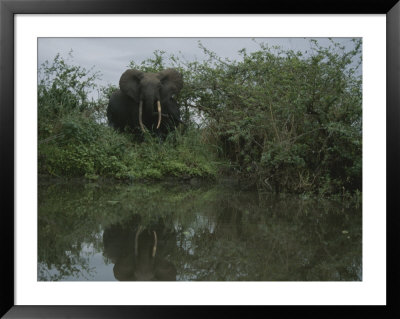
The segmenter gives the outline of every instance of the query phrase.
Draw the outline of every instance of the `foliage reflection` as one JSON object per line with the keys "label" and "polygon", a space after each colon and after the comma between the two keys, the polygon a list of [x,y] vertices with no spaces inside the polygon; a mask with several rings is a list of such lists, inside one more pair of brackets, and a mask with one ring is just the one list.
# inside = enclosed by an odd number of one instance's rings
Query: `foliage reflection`
{"label": "foliage reflection", "polygon": [[362,280],[361,261],[361,209],[342,205],[334,202],[242,190],[225,185],[202,185],[192,186],[188,184],[168,183],[125,185],[118,184],[71,182],[65,183],[41,182],[39,186],[38,247],[38,280],[159,280],[210,281],[355,281]]}

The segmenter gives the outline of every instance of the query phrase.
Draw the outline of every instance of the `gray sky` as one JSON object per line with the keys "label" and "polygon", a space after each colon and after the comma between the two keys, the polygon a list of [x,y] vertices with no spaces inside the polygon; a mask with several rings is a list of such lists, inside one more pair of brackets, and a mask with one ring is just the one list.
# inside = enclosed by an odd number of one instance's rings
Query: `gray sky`
{"label": "gray sky", "polygon": [[[196,59],[201,60],[205,57],[198,45],[199,39],[206,48],[217,53],[220,57],[232,59],[239,59],[238,51],[244,47],[249,52],[258,50],[259,46],[250,38],[96,38],[38,38],[38,61],[39,65],[47,60],[51,62],[58,52],[63,58],[67,59],[68,53],[72,50],[73,59],[71,63],[88,69],[93,68],[101,73],[101,79],[98,84],[103,85],[110,84],[117,85],[121,75],[127,68],[129,62],[133,60],[138,64],[147,58],[152,57],[155,50],[166,51],[167,55],[172,54],[181,56],[190,61]],[[284,49],[288,49],[304,51],[309,49],[309,39],[303,38],[255,38],[255,42],[264,42],[270,46],[279,45]],[[336,41],[350,48],[354,47],[350,38],[332,38]],[[316,38],[321,45],[329,45],[330,41],[326,38]]]}

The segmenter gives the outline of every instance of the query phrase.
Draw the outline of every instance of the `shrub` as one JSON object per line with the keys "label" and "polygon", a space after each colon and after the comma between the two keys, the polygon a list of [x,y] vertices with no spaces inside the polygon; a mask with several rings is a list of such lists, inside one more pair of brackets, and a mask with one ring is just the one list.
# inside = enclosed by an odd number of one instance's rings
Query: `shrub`
{"label": "shrub", "polygon": [[311,40],[312,53],[285,51],[277,47],[271,48],[261,42],[259,50],[251,53],[241,50],[242,60],[238,61],[223,60],[207,49],[201,46],[208,57],[207,61],[187,64],[185,83],[187,91],[183,91],[184,104],[201,113],[205,117],[207,139],[213,142],[221,157],[230,161],[241,176],[251,179],[260,186],[279,191],[338,193],[337,192],[361,190],[362,118],[362,94],[360,66],[361,62],[361,39],[353,39],[353,49],[347,50],[334,42],[327,48],[319,46],[317,41]]}

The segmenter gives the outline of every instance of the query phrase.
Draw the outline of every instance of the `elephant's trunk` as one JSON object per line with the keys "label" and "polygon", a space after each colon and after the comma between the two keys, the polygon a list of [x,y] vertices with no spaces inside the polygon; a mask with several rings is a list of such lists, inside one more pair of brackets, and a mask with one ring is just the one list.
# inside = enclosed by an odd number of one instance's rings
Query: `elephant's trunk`
{"label": "elephant's trunk", "polygon": [[162,112],[161,109],[161,104],[159,100],[157,100],[157,104],[158,116],[158,120],[157,129],[159,128],[161,121]]}
{"label": "elephant's trunk", "polygon": [[139,107],[139,122],[142,132],[145,132],[144,126],[142,121],[143,105],[143,100],[140,100]]}

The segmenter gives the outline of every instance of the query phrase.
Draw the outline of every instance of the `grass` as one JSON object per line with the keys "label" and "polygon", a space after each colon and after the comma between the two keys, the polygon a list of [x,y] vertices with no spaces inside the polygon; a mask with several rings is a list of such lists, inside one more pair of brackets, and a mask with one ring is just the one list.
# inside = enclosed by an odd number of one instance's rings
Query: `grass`
{"label": "grass", "polygon": [[121,180],[160,180],[170,176],[179,179],[199,178],[208,179],[215,179],[218,173],[218,167],[219,163],[207,146],[202,142],[201,137],[196,130],[190,128],[183,134],[178,130],[170,134],[164,142],[157,137],[147,134],[141,143],[134,141],[132,135],[118,133],[108,126],[97,123],[91,119],[79,115],[64,118],[55,135],[55,139],[39,141],[39,174],[63,177],[79,177],[84,176],[90,179],[96,179],[100,176],[109,177]]}

